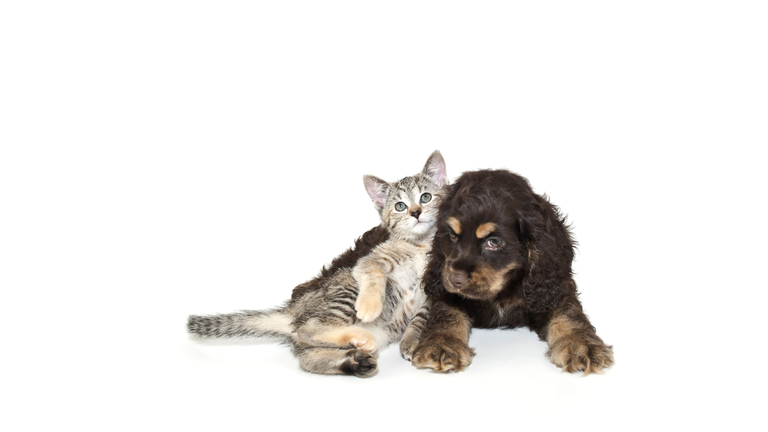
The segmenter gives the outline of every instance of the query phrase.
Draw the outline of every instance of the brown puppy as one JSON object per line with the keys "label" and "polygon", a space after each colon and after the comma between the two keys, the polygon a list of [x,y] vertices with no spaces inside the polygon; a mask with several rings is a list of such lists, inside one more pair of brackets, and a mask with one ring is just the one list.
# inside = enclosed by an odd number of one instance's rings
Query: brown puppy
{"label": "brown puppy", "polygon": [[547,355],[553,363],[568,372],[584,371],[585,375],[611,366],[614,362],[612,349],[599,338],[582,309],[571,269],[574,242],[559,210],[544,197],[535,194],[525,178],[505,170],[484,170],[463,174],[452,186],[439,211],[439,226],[424,278],[425,291],[433,302],[426,324],[416,346],[401,346],[401,353],[419,368],[430,368],[437,372],[460,371],[468,367],[475,352],[467,344],[471,328],[512,328],[527,326],[549,345]]}

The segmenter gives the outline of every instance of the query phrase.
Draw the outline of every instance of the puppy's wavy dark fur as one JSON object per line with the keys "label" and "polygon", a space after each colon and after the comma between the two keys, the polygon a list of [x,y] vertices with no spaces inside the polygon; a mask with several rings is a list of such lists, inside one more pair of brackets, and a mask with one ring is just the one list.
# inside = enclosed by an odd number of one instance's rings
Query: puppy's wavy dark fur
{"label": "puppy's wavy dark fur", "polygon": [[535,194],[525,178],[505,170],[483,170],[463,174],[452,186],[440,209],[437,233],[424,277],[425,291],[433,301],[432,310],[411,359],[415,366],[442,372],[464,370],[471,362],[474,352],[467,344],[470,328],[512,328],[527,326],[549,345],[547,355],[553,363],[569,372],[583,371],[587,374],[600,371],[613,365],[613,350],[600,339],[582,309],[572,271],[575,242],[560,210],[545,197]]}
{"label": "puppy's wavy dark fur", "polygon": [[314,278],[295,287],[292,292],[291,301],[294,301],[308,292],[319,289],[323,282],[339,270],[343,268],[353,268],[359,259],[369,254],[372,249],[389,238],[389,231],[384,227],[379,225],[367,231],[359,238],[355,241],[354,245],[334,259],[328,267],[324,266],[319,275]]}

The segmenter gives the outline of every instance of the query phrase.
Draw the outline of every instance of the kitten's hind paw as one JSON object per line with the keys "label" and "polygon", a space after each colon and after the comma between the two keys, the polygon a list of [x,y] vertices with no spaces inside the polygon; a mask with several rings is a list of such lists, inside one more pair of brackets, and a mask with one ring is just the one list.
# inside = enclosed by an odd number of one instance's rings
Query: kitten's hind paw
{"label": "kitten's hind paw", "polygon": [[345,363],[344,371],[349,374],[364,378],[370,377],[374,375],[378,372],[377,363],[376,359],[369,353],[361,350],[351,350],[347,352],[348,359]]}
{"label": "kitten's hind paw", "polygon": [[348,328],[347,334],[349,338],[348,342],[353,348],[371,353],[377,352],[378,344],[374,336],[365,330],[355,327]]}

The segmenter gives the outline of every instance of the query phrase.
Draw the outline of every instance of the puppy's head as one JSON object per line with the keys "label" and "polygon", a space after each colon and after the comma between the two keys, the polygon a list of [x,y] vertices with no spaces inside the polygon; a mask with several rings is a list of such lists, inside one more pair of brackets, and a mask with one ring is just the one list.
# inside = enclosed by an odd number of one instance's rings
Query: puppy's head
{"label": "puppy's head", "polygon": [[437,296],[446,291],[471,299],[492,300],[505,288],[520,289],[528,309],[535,312],[545,312],[556,306],[566,291],[575,293],[576,288],[572,279],[573,241],[569,230],[557,207],[551,204],[546,197],[535,194],[525,178],[505,170],[483,170],[463,174],[450,189],[439,210],[438,229],[423,281],[425,290],[429,296]]}
{"label": "puppy's head", "polygon": [[433,257],[442,261],[438,276],[445,290],[471,299],[490,300],[497,296],[510,280],[520,277],[526,270],[529,257],[523,221],[518,208],[522,203],[515,197],[521,186],[506,171],[480,171],[463,175],[453,187],[440,209],[438,232],[433,245]]}

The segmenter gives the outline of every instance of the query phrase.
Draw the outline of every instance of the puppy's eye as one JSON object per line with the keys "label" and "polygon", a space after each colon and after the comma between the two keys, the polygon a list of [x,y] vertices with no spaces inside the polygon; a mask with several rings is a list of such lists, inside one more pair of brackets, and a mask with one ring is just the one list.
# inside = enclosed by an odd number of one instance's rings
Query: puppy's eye
{"label": "puppy's eye", "polygon": [[422,194],[420,199],[421,203],[427,203],[431,201],[432,197],[432,195],[428,193],[423,193],[425,194]]}
{"label": "puppy's eye", "polygon": [[448,234],[449,232],[449,236],[451,240],[451,241],[456,242],[457,240],[457,235],[453,232],[454,231],[449,229]]}
{"label": "puppy's eye", "polygon": [[504,241],[497,237],[491,237],[486,240],[485,244],[485,248],[488,250],[497,250],[503,246],[504,245]]}
{"label": "puppy's eye", "polygon": [[406,204],[402,202],[397,202],[394,207],[396,211],[401,212],[405,211],[407,207]]}

